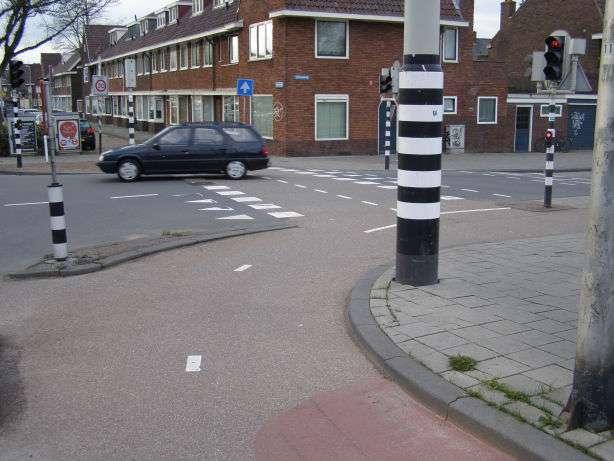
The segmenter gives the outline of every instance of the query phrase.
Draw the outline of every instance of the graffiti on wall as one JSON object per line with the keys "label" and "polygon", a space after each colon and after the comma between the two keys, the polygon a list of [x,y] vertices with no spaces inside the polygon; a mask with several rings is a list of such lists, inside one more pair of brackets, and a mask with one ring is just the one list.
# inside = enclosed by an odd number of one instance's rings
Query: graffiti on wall
{"label": "graffiti on wall", "polygon": [[575,138],[579,136],[583,129],[586,116],[586,113],[576,112],[572,112],[570,115],[570,128],[571,136]]}

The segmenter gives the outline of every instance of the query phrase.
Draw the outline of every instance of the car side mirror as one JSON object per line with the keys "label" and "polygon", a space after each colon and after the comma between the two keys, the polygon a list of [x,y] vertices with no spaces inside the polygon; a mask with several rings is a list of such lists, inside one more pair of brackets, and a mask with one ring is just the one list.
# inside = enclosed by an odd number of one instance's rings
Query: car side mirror
{"label": "car side mirror", "polygon": [[160,145],[156,143],[157,144],[153,144],[153,149],[158,150],[160,150]]}

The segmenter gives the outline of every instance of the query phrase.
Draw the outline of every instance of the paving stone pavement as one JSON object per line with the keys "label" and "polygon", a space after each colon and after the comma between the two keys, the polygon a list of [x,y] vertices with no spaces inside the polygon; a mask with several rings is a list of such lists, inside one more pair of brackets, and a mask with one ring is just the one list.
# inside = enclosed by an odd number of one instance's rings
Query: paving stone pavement
{"label": "paving stone pavement", "polygon": [[[584,234],[575,234],[468,246],[445,250],[440,253],[440,283],[434,286],[416,287],[401,285],[393,281],[392,268],[379,279],[371,293],[371,312],[383,331],[406,353],[452,383],[560,439],[588,450],[592,455],[614,461],[614,444],[611,434],[595,434],[582,430],[566,431],[559,416],[570,394],[573,376],[581,272],[584,264]],[[461,372],[452,370],[449,358],[457,355],[468,356],[477,362],[473,371]]]}

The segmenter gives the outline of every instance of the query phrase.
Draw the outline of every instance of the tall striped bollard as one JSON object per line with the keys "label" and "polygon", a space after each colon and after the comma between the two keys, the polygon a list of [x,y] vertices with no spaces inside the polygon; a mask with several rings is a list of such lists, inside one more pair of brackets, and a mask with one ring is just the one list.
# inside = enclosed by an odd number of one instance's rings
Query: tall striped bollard
{"label": "tall striped bollard", "polygon": [[21,134],[21,125],[19,119],[19,111],[18,113],[19,102],[18,98],[15,94],[13,97],[13,113],[14,117],[13,132],[15,147],[16,162],[17,168],[22,168],[22,157]]}
{"label": "tall striped bollard", "polygon": [[52,236],[53,251],[54,257],[57,261],[63,261],[67,259],[68,251],[66,225],[63,198],[63,187],[60,183],[53,182],[48,188],[48,195],[50,214],[50,224]]}
{"label": "tall striped bollard", "polygon": [[132,94],[129,94],[128,99],[128,124],[129,142],[130,146],[135,144],[135,140],[134,117],[134,98]]}
{"label": "tall striped bollard", "polygon": [[385,169],[387,172],[390,168],[391,139],[391,118],[392,120],[391,107],[392,105],[389,99],[386,103],[386,118],[385,123],[386,127],[385,132]]}
{"label": "tall striped bollard", "polygon": [[544,207],[548,208],[552,208],[552,192],[553,186],[554,164],[554,154],[555,150],[554,141],[556,136],[556,132],[554,126],[554,121],[549,120],[548,129],[546,132],[546,139],[545,143],[546,147],[545,182],[544,201]]}
{"label": "tall striped bollard", "polygon": [[398,158],[397,246],[396,269],[396,282],[418,286],[438,283],[438,265],[440,202],[443,106],[443,75],[439,54],[440,2],[426,2],[422,0],[405,0],[404,65],[400,73],[399,105],[398,112],[399,126],[397,147]]}

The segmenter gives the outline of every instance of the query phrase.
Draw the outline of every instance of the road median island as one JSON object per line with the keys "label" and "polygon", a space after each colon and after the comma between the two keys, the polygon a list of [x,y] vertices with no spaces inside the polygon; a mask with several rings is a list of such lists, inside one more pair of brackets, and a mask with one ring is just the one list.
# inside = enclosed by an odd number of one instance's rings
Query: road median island
{"label": "road median island", "polygon": [[163,232],[160,237],[150,237],[93,246],[76,249],[69,253],[69,258],[63,262],[55,261],[51,255],[46,255],[42,260],[30,265],[23,270],[9,273],[5,275],[11,279],[25,279],[74,276],[95,272],[127,262],[147,256],[162,252],[222,239],[266,232],[296,228],[296,225],[282,223],[274,225],[258,225],[246,227],[234,227],[220,232],[207,232],[200,230],[171,230]]}
{"label": "road median island", "polygon": [[583,263],[582,235],[570,235],[466,246],[443,250],[441,254],[440,284],[418,288],[394,282],[394,268],[379,267],[372,270],[354,287],[349,300],[347,316],[351,332],[379,367],[436,412],[521,459],[575,460],[596,458],[614,460],[614,441],[610,433],[595,434],[584,430],[568,431],[561,413],[569,395],[572,381],[580,274]]}

